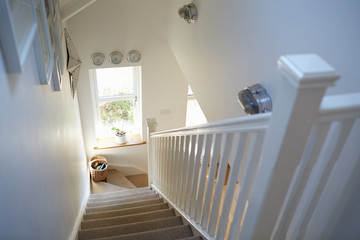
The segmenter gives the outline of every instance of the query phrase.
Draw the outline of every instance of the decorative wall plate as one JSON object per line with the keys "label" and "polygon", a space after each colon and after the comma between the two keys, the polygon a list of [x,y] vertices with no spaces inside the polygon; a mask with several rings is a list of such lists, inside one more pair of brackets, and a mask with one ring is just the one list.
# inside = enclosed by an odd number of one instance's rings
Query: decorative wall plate
{"label": "decorative wall plate", "polygon": [[135,50],[131,50],[128,54],[127,59],[130,63],[138,63],[140,61],[141,57],[141,55],[139,51]]}
{"label": "decorative wall plate", "polygon": [[105,56],[101,53],[94,53],[91,57],[92,60],[94,65],[98,66],[102,65],[105,59]]}
{"label": "decorative wall plate", "polygon": [[114,64],[120,64],[122,61],[123,57],[122,53],[118,51],[116,51],[112,52],[109,56],[109,61]]}

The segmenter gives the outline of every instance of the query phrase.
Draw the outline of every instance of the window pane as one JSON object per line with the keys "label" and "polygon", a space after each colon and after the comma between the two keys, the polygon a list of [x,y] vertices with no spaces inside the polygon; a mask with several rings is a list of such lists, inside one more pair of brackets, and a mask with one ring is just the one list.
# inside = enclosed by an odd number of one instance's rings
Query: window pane
{"label": "window pane", "polygon": [[194,94],[189,84],[188,86],[188,96],[193,96]]}
{"label": "window pane", "polygon": [[125,94],[134,94],[133,80],[134,72],[134,67],[122,67],[120,68],[114,68],[96,69],[96,74],[98,93],[98,97],[105,96],[109,96]]}
{"label": "window pane", "polygon": [[113,136],[112,127],[116,127],[123,130],[128,134],[132,134],[135,130],[134,121],[134,106],[135,100],[123,100],[121,101],[114,101],[102,102],[99,104],[100,112],[99,110],[100,116],[100,129],[99,133],[102,137],[109,136]]}
{"label": "window pane", "polygon": [[199,124],[207,123],[207,120],[201,108],[196,99],[189,99],[187,103],[186,123],[186,126],[198,125]]}

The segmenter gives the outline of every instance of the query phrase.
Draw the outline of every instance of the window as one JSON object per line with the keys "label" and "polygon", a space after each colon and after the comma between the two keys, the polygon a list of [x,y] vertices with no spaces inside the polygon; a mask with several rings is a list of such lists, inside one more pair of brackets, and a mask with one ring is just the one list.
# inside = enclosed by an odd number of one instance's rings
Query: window
{"label": "window", "polygon": [[186,122],[186,126],[190,126],[207,123],[207,120],[190,86],[189,84],[188,86],[188,99],[187,103]]}
{"label": "window", "polygon": [[128,135],[137,134],[141,134],[141,103],[140,99],[141,93],[141,66],[136,66],[134,67],[106,68],[104,69],[94,69],[90,70],[90,77],[93,83],[94,107],[95,105],[94,113],[96,132],[96,137],[99,138],[111,137],[115,135],[112,129],[114,127],[124,130]]}

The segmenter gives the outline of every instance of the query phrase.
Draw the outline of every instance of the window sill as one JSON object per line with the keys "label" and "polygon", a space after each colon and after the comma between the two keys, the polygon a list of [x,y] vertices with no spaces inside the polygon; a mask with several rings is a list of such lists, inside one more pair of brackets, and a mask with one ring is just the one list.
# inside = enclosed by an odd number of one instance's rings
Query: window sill
{"label": "window sill", "polygon": [[93,150],[99,150],[115,148],[124,147],[134,146],[138,145],[142,145],[146,144],[146,141],[142,141],[140,134],[135,134],[137,135],[133,135],[127,136],[127,142],[123,144],[119,144],[115,142],[115,137],[103,138],[101,138],[97,139],[97,146],[93,148],[95,149]]}

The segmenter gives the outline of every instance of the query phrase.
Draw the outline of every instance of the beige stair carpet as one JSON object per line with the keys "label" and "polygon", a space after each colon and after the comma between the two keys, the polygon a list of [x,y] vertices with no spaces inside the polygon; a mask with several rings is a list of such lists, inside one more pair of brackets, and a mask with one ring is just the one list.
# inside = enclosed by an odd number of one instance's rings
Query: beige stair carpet
{"label": "beige stair carpet", "polygon": [[146,174],[141,174],[139,175],[135,175],[125,176],[130,182],[138,188],[140,188],[148,186],[148,175]]}
{"label": "beige stair carpet", "polygon": [[152,190],[149,188],[140,188],[138,189],[131,189],[105,193],[91,194],[88,201],[87,207],[85,211],[78,235],[78,240],[87,239],[109,239],[132,240],[171,240],[176,239],[201,240],[202,238],[198,236],[194,236],[191,227],[185,224],[180,216],[176,216],[175,211],[169,207],[169,205]]}
{"label": "beige stair carpet", "polygon": [[90,189],[92,194],[102,193],[111,192],[115,192],[128,189],[134,189],[137,187],[129,181],[123,174],[118,171],[114,169],[110,169],[108,170],[107,171],[107,177],[106,182],[102,181],[95,181],[91,180],[90,185]]}

